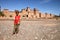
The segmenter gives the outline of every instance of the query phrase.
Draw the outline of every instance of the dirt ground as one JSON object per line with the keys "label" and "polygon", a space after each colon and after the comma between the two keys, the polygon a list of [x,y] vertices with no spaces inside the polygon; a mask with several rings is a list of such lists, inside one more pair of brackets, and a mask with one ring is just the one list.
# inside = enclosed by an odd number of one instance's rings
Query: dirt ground
{"label": "dirt ground", "polygon": [[39,20],[35,21],[37,20],[33,21],[28,21],[24,20],[26,21],[21,21],[19,28],[19,33],[17,34],[12,35],[14,26],[13,24],[13,20],[0,20],[0,40],[60,40],[60,20],[50,19],[40,19],[42,20],[37,21]]}

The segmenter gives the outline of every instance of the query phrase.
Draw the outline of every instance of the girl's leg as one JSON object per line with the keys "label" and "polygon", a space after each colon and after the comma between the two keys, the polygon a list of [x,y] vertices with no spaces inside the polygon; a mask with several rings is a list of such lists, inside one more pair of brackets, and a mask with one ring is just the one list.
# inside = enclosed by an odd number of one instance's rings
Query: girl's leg
{"label": "girl's leg", "polygon": [[14,25],[13,34],[17,33],[16,32],[16,25]]}
{"label": "girl's leg", "polygon": [[19,31],[19,25],[17,23],[16,31],[16,35]]}

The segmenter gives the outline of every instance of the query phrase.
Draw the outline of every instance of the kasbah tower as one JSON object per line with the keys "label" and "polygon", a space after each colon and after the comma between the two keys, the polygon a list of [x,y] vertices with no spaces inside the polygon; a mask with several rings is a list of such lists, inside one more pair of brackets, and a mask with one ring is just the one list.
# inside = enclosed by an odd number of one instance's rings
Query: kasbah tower
{"label": "kasbah tower", "polygon": [[[20,10],[19,15],[21,15],[21,18],[32,19],[45,18],[53,18],[55,16],[53,14],[43,13],[36,9],[37,8],[31,9],[29,8],[31,7],[26,7],[25,9],[21,9],[21,12]],[[2,11],[5,16],[3,17],[10,18],[14,18],[15,16],[15,12],[14,11],[10,11],[7,9],[5,9]]]}

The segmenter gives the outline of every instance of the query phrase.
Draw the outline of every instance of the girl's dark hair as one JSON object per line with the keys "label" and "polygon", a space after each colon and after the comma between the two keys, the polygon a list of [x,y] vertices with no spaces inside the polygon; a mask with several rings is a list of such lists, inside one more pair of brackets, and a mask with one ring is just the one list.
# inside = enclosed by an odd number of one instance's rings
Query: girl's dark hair
{"label": "girl's dark hair", "polygon": [[20,12],[17,10],[15,10],[16,15],[18,13]]}

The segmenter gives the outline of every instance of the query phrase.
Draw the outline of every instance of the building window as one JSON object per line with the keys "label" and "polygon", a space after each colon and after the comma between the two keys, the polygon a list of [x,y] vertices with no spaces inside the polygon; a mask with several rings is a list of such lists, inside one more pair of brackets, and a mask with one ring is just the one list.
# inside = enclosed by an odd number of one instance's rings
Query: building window
{"label": "building window", "polygon": [[28,15],[25,16],[28,17]]}
{"label": "building window", "polygon": [[9,16],[12,17],[12,15]]}
{"label": "building window", "polygon": [[23,17],[25,17],[24,14]]}

